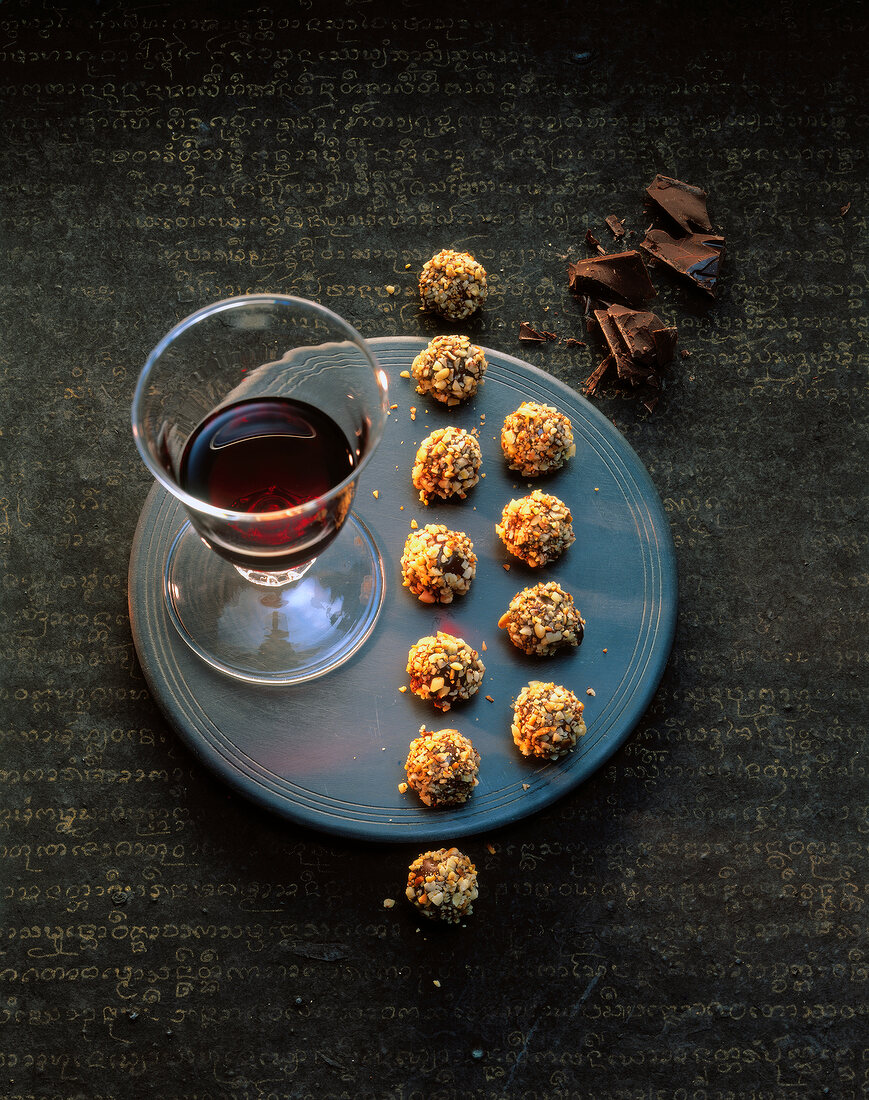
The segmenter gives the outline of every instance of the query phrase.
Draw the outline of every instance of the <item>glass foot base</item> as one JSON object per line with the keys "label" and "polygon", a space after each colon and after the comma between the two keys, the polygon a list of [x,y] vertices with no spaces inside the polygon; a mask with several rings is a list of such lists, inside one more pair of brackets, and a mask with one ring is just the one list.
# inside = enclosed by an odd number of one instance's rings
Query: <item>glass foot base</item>
{"label": "glass foot base", "polygon": [[248,583],[236,569],[206,546],[189,523],[185,523],[170,549],[164,572],[164,597],[171,619],[185,641],[206,662],[228,675],[249,682],[269,684],[294,684],[317,678],[340,666],[358,650],[372,632],[385,596],[383,562],[370,533],[353,513],[339,534],[302,577],[282,587],[270,588]]}

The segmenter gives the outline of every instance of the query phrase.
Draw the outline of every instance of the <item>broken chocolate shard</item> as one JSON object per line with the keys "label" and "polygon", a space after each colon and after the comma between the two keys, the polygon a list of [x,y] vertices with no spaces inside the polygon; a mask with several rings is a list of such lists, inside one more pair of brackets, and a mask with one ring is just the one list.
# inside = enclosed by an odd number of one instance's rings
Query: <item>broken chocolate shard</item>
{"label": "broken chocolate shard", "polygon": [[575,292],[596,298],[607,304],[617,302],[628,305],[635,305],[657,296],[641,256],[637,249],[624,252],[582,260],[568,266],[569,288]]}
{"label": "broken chocolate shard", "polygon": [[707,192],[698,187],[658,174],[645,191],[654,205],[671,219],[687,234],[694,232],[713,232],[706,205]]}
{"label": "broken chocolate shard", "polygon": [[654,411],[659,399],[659,391],[653,390],[644,390],[640,395],[640,400],[647,410],[651,413]]}
{"label": "broken chocolate shard", "polygon": [[608,310],[595,310],[594,316],[609,349],[610,354],[613,358],[617,374],[621,377],[626,377],[630,372],[630,355],[623,341],[616,325]]}
{"label": "broken chocolate shard", "polygon": [[586,343],[575,338],[567,338],[564,342],[565,347],[585,347]]}
{"label": "broken chocolate shard", "polygon": [[840,216],[845,217],[849,211],[851,207],[851,202],[849,201],[843,205],[840,209]]}
{"label": "broken chocolate shard", "polygon": [[725,252],[725,237],[703,233],[693,233],[677,239],[661,229],[650,229],[640,247],[654,259],[689,279],[697,286],[712,296],[716,295],[721,266]]}
{"label": "broken chocolate shard", "polygon": [[661,323],[655,315],[646,311],[636,311],[623,306],[613,305],[608,312],[608,316],[618,332],[626,349],[631,356],[641,362],[649,364],[657,361],[656,346],[651,334],[652,326],[661,327]]}
{"label": "broken chocolate shard", "polygon": [[615,359],[610,353],[592,373],[586,381],[585,386],[587,395],[594,396],[601,384],[604,378],[615,365]]}
{"label": "broken chocolate shard", "polygon": [[601,255],[605,255],[606,251],[603,247],[598,239],[592,234],[591,230],[586,230],[585,242],[588,247],[596,251]]}
{"label": "broken chocolate shard", "polygon": [[607,312],[608,320],[615,328],[627,353],[633,360],[646,365],[661,367],[670,362],[674,356],[677,337],[677,328],[666,326],[657,315],[649,311],[634,310],[614,304]]}
{"label": "broken chocolate shard", "polygon": [[546,342],[547,337],[536,330],[527,322],[521,322],[519,330],[518,337],[520,341],[531,342]]}
{"label": "broken chocolate shard", "polygon": [[[598,322],[615,364],[616,372],[619,378],[633,386],[643,383],[654,386],[660,386],[660,380],[657,376],[654,343],[649,336],[650,358],[645,361],[634,356],[635,334],[632,333],[629,340],[625,340],[613,314],[613,310],[621,308],[612,306],[610,310],[600,310],[595,312],[595,317]],[[652,314],[642,314],[660,327],[661,322]],[[624,311],[631,314],[636,311]]]}
{"label": "broken chocolate shard", "polygon": [[677,328],[672,326],[652,330],[651,335],[655,346],[657,365],[662,366],[672,361],[675,354],[677,339]]}
{"label": "broken chocolate shard", "polygon": [[619,239],[625,236],[624,220],[620,220],[615,215],[611,215],[605,218],[605,222],[615,237]]}

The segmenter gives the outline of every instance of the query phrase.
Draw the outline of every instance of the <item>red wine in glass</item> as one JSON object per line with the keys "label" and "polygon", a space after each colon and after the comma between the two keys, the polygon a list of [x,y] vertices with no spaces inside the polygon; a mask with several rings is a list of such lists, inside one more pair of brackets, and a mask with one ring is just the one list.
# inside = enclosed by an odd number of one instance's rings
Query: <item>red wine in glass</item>
{"label": "red wine in glass", "polygon": [[[326,413],[312,405],[281,396],[243,400],[215,410],[193,431],[184,448],[178,482],[189,494],[212,505],[232,511],[259,514],[280,513],[326,496],[352,473],[356,458],[343,431]],[[315,557],[336,534],[343,519],[340,497],[313,511],[262,519],[258,522],[231,524],[232,546],[225,536],[211,544],[221,555],[248,569],[283,570]],[[349,499],[342,504],[349,509]]]}

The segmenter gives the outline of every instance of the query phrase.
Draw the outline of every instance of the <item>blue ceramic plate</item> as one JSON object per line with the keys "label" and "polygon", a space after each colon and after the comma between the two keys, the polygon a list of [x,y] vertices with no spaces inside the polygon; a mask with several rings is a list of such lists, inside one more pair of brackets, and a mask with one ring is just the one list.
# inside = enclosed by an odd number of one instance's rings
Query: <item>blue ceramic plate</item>
{"label": "blue ceramic plate", "polygon": [[[466,406],[448,410],[416,394],[412,381],[400,377],[427,341],[401,337],[370,341],[389,378],[393,410],[384,438],[360,485],[353,510],[374,537],[384,560],[386,595],[381,615],[366,646],[335,673],[295,687],[264,687],[229,679],[201,662],[174,631],[163,604],[161,582],[167,552],[185,517],[170,495],[155,485],[141,514],[130,561],[130,612],[135,644],[149,687],[172,726],[203,763],[244,795],[295,822],[340,836],[379,842],[448,841],[501,826],[538,812],[571,791],[605,762],[631,733],[657,689],[672,645],[677,609],[676,567],[669,526],[656,491],[639,458],[612,424],[575,391],[525,362],[488,348],[486,383]],[[399,561],[413,519],[420,525],[440,521],[471,536],[479,560],[470,593],[445,607],[424,606],[402,587]],[[481,755],[480,783],[468,803],[453,809],[428,810],[412,792],[398,793],[408,746],[424,723],[429,730],[454,726],[471,739]],[[549,659],[528,658],[513,648],[496,623],[516,592],[542,579],[555,579],[571,592],[587,625],[582,646]],[[586,735],[572,754],[557,762],[526,760],[513,745],[510,730],[513,699],[530,679],[553,680],[572,689],[585,702]],[[443,715],[405,691],[407,650],[418,638],[440,629],[459,635],[479,650],[487,668],[483,688],[474,698]],[[505,502],[537,486],[562,498],[572,511],[577,542],[546,570],[531,570],[509,556],[493,531]],[[561,471],[532,483],[507,470],[499,448],[502,419],[527,398],[556,406],[571,419],[578,453]],[[450,422],[478,433],[485,475],[465,502],[425,508],[418,500],[409,478],[417,446],[429,432]]]}

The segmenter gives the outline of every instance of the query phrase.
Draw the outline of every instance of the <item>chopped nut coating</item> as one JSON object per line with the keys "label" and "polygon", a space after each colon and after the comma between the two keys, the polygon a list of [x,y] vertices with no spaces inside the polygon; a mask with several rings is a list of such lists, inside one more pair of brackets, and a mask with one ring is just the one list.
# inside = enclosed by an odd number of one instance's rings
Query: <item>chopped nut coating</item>
{"label": "chopped nut coating", "polygon": [[559,557],[575,540],[570,509],[557,497],[535,488],[532,493],[522,498],[511,500],[503,509],[501,521],[496,527],[496,531],[507,549],[514,555],[534,568],[546,565]]}
{"label": "chopped nut coating", "polygon": [[420,913],[429,918],[450,923],[458,923],[473,912],[472,902],[478,897],[477,875],[475,866],[468,857],[454,847],[425,852],[410,864],[405,894],[408,900]]}
{"label": "chopped nut coating", "polygon": [[462,595],[467,592],[475,575],[477,561],[472,542],[463,532],[453,531],[441,524],[429,524],[416,531],[411,531],[406,540],[401,561],[403,584],[424,603],[451,603],[455,595]]}
{"label": "chopped nut coating", "polygon": [[529,478],[558,469],[576,452],[571,425],[568,418],[554,407],[527,400],[505,418],[501,434],[501,448],[510,468],[518,471]]}
{"label": "chopped nut coating", "polygon": [[413,376],[417,383],[417,393],[428,394],[440,403],[453,406],[472,396],[482,382],[487,366],[486,358],[481,348],[471,342],[468,337],[460,335],[442,335],[434,338],[425,350],[414,359],[411,369]]}
{"label": "chopped nut coating", "polygon": [[438,630],[436,635],[422,637],[409,650],[406,672],[410,675],[410,690],[420,698],[429,700],[441,711],[448,711],[453,702],[468,699],[478,691],[483,679],[485,667],[477,652],[462,639]]}
{"label": "chopped nut coating", "polygon": [[546,758],[556,760],[574,749],[580,737],[585,734],[586,728],[582,715],[584,704],[568,689],[550,682],[532,681],[522,689],[516,700],[511,730],[514,742],[523,755]]}
{"label": "chopped nut coating", "polygon": [[408,784],[418,795],[421,801],[428,806],[453,805],[465,803],[477,785],[480,756],[470,741],[455,729],[445,729],[435,732],[428,732],[422,727],[419,736],[411,742],[405,766]]}
{"label": "chopped nut coating", "polygon": [[579,645],[582,641],[585,625],[574,603],[572,596],[557,583],[552,581],[527,587],[515,595],[507,610],[500,618],[498,626],[506,630],[513,645],[527,654],[537,656],[549,656],[562,647]]}
{"label": "chopped nut coating", "polygon": [[427,505],[431,498],[446,499],[455,495],[463,500],[479,480],[479,471],[482,459],[479,445],[475,437],[463,429],[453,426],[449,426],[434,431],[422,441],[416,454],[412,475],[413,485],[418,491],[421,502]]}
{"label": "chopped nut coating", "polygon": [[486,271],[471,254],[444,249],[432,257],[424,266],[419,278],[419,290],[422,310],[438,313],[448,320],[463,320],[471,316],[487,298],[488,292]]}

